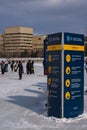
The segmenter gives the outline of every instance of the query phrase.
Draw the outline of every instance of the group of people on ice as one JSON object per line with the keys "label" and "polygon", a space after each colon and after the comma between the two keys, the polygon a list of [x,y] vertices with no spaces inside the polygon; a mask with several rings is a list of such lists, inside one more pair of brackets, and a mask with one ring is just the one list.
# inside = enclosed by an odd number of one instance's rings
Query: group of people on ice
{"label": "group of people on ice", "polygon": [[[23,64],[22,61],[18,61],[14,62],[16,61],[11,61],[10,64],[11,71],[17,72],[16,71],[18,70],[19,79],[22,79],[22,76],[24,72]],[[34,61],[29,60],[26,64],[26,73],[29,74],[34,74]],[[5,62],[3,61],[0,63],[1,67],[1,73],[4,74],[5,70]]]}

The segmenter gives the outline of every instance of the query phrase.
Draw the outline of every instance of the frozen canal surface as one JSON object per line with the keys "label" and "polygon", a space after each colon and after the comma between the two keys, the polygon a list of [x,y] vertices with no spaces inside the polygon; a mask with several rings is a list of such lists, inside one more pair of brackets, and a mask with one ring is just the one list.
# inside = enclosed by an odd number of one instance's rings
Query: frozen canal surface
{"label": "frozen canal surface", "polygon": [[[25,69],[24,71],[23,78],[22,80],[18,80],[18,73],[16,72],[11,72],[10,68],[9,67],[9,72],[5,73],[5,75],[1,75],[0,73],[0,130],[87,130],[87,95],[84,95],[84,111],[83,115],[73,119],[64,119],[66,118],[61,119],[51,118],[47,117],[47,110],[44,104],[45,104],[47,96],[47,87],[46,83],[47,81],[47,77],[43,75],[43,68],[42,64],[35,64],[35,74],[29,75],[27,75]],[[87,88],[87,76],[86,72],[84,76],[85,78],[85,91]]]}

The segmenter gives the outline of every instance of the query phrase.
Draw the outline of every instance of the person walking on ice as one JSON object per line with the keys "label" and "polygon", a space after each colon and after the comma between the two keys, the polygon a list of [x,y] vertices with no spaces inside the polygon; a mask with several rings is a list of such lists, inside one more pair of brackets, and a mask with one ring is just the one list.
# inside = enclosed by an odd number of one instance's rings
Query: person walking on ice
{"label": "person walking on ice", "polygon": [[22,79],[22,76],[24,71],[23,70],[23,66],[21,61],[19,61],[18,65],[18,69],[19,79]]}
{"label": "person walking on ice", "polygon": [[5,62],[3,60],[1,63],[1,72],[4,76],[5,68]]}

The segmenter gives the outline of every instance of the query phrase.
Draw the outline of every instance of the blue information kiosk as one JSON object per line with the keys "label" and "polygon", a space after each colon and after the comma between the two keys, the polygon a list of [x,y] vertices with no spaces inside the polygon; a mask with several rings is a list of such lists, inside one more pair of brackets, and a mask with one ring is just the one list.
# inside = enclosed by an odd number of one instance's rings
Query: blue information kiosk
{"label": "blue information kiosk", "polygon": [[56,34],[52,34],[48,35],[47,54],[47,67],[48,73],[47,80],[48,98],[48,116],[53,116],[59,118],[63,118],[63,117],[67,118],[71,118],[76,117],[83,113],[84,109],[84,35],[80,34],[68,33],[54,33]]}

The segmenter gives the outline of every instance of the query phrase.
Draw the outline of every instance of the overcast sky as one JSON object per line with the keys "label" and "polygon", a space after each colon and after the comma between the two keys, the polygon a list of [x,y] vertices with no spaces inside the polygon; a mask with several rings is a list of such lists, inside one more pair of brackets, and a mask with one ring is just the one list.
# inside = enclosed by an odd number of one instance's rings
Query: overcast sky
{"label": "overcast sky", "polygon": [[32,27],[33,29],[34,34],[44,34],[56,32],[69,32],[80,33],[84,33],[85,35],[87,28],[87,0],[0,0],[0,33],[3,33],[4,29],[4,28],[8,27],[23,26],[28,27]]}

